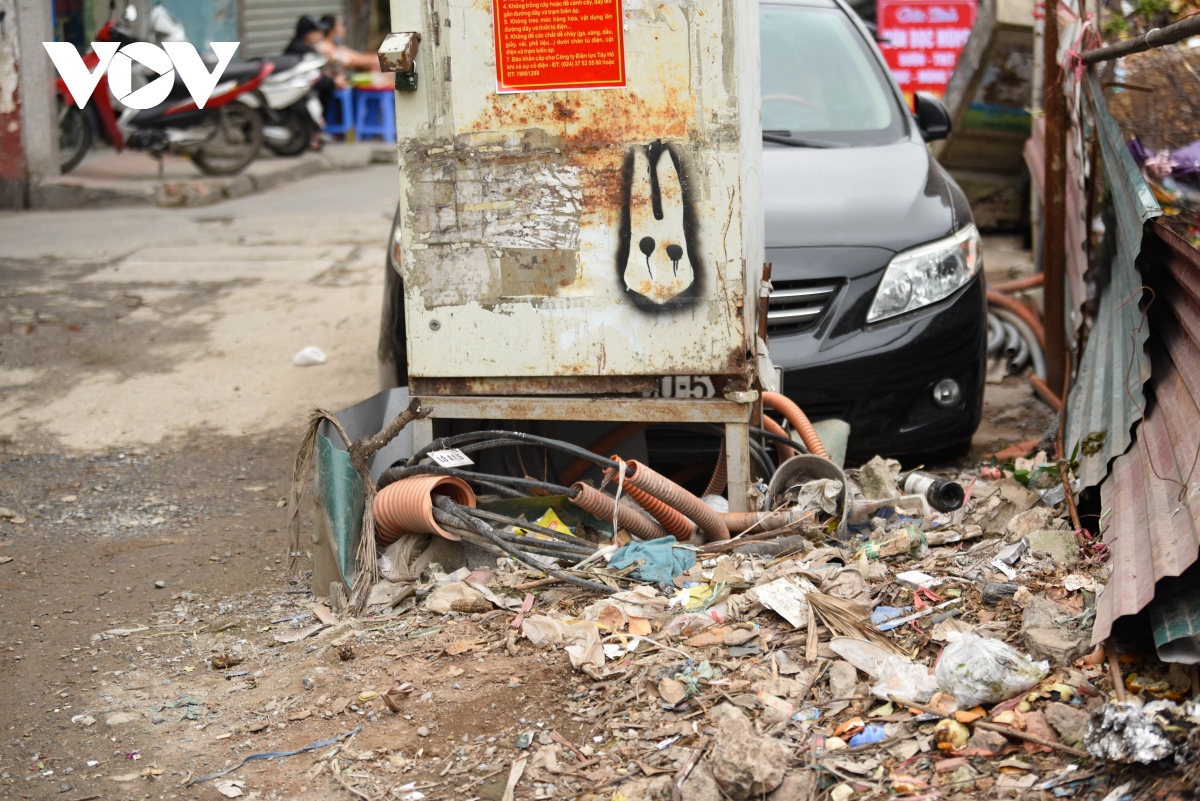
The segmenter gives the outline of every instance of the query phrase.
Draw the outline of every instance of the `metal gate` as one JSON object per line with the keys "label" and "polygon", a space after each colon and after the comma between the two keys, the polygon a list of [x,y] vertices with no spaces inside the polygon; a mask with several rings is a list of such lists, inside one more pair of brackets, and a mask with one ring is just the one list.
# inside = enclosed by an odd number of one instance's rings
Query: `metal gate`
{"label": "metal gate", "polygon": [[305,15],[319,16],[343,13],[343,0],[242,0],[240,19],[240,57],[245,58],[281,54],[292,38],[299,18]]}

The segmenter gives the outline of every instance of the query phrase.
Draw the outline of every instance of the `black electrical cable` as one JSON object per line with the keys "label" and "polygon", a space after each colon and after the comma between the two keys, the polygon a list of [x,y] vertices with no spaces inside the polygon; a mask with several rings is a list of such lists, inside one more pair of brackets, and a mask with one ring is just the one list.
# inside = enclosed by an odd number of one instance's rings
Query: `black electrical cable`
{"label": "black electrical cable", "polygon": [[468,514],[483,519],[523,528],[550,536],[565,543],[578,547],[584,547],[590,552],[595,551],[596,547],[589,541],[545,527],[500,514],[475,508],[463,508]]}
{"label": "black electrical cable", "polygon": [[419,465],[412,468],[390,468],[381,475],[380,482],[377,486],[379,490],[408,476],[423,474],[443,475],[459,477],[468,482],[491,490],[508,498],[526,498],[530,496],[505,485],[490,481],[478,474],[430,465]]}
{"label": "black electrical cable", "polygon": [[775,472],[772,460],[765,453],[761,448],[750,447],[750,456],[758,465],[759,469],[763,471],[764,480],[768,480]]}
{"label": "black electrical cable", "polygon": [[[575,563],[587,557],[591,553],[568,550],[565,546],[560,549],[558,543],[521,537],[497,530],[497,535],[507,541],[519,546],[521,550]],[[445,512],[435,506],[432,510],[436,522],[450,531],[457,533],[461,536],[479,536],[473,529],[467,528],[457,516]]]}
{"label": "black electrical cable", "polygon": [[[470,482],[493,485],[498,484],[511,484],[515,486],[539,489],[559,495],[573,495],[572,490],[565,486],[529,479],[479,473],[472,471],[441,467],[434,465],[417,465],[410,467],[400,467],[393,465],[381,475],[378,486],[380,490],[388,485],[408,476],[420,474],[431,474],[458,477]],[[519,494],[511,497],[528,497],[528,494]]]}
{"label": "black electrical cable", "polygon": [[[543,540],[531,537],[526,537],[498,529],[495,529],[499,535],[511,542],[518,543],[529,543],[535,546],[548,548],[559,551],[565,551],[583,556],[587,556],[595,553],[596,549],[572,543],[567,543],[556,540]],[[478,517],[478,515],[471,514],[476,510],[465,507],[460,507],[468,514],[474,517]]]}
{"label": "black electrical cable", "polygon": [[589,554],[572,551],[564,548],[560,549],[555,547],[553,543],[545,541],[534,541],[545,544],[537,545],[528,543],[529,538],[521,537],[503,532],[499,532],[498,536],[504,541],[510,543],[523,552],[532,553],[569,561],[576,563],[586,558]]}
{"label": "black electrical cable", "polygon": [[806,446],[801,442],[790,439],[786,437],[775,434],[754,426],[750,426],[750,432],[761,437],[770,442],[786,445],[799,453],[808,455],[810,452]]}
{"label": "black electrical cable", "polygon": [[615,594],[618,590],[602,584],[585,580],[566,572],[546,567],[535,562],[498,536],[490,526],[482,521],[467,514],[450,498],[443,496],[435,496],[434,500],[437,507],[459,518],[472,529],[515,558],[535,570],[598,593],[606,594]]}
{"label": "black electrical cable", "polygon": [[[418,464],[431,451],[456,447],[463,443],[483,444],[478,440],[487,440],[490,444],[486,447],[496,447],[518,443],[541,445],[584,458],[606,468],[616,469],[620,466],[614,461],[583,448],[566,442],[521,432],[497,430],[474,432],[438,439],[416,453],[408,462],[410,466]],[[472,447],[472,450],[479,450],[483,448]]]}

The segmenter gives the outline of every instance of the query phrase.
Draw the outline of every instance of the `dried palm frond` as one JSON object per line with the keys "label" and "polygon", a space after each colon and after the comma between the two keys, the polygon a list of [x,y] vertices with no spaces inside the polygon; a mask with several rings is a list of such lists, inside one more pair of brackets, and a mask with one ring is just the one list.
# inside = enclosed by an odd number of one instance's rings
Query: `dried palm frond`
{"label": "dried palm frond", "polygon": [[825,626],[837,635],[859,639],[864,639],[881,646],[899,655],[906,655],[906,652],[894,643],[869,622],[870,610],[858,603],[819,592],[809,592],[805,597],[810,607]]}

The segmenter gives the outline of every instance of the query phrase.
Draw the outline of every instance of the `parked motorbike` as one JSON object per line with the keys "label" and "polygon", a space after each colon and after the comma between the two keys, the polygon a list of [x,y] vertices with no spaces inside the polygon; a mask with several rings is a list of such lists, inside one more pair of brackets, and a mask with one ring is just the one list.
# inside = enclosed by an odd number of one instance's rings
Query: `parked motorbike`
{"label": "parked motorbike", "polygon": [[274,64],[274,71],[261,85],[257,91],[243,98],[242,102],[251,107],[258,109],[263,118],[265,145],[273,152],[282,156],[297,156],[307,151],[316,135],[325,127],[322,108],[314,90],[328,59],[318,54],[266,57],[262,60]]}
{"label": "parked motorbike", "polygon": [[[280,156],[297,156],[307,151],[314,138],[324,127],[323,112],[319,101],[313,91],[328,60],[319,54],[287,55],[260,59],[274,64],[274,72],[264,80],[259,89],[240,98],[240,102],[259,110],[264,126],[264,143],[268,149]],[[150,36],[155,44],[189,41],[184,25],[162,5],[158,4],[151,8],[149,15]]]}
{"label": "parked motorbike", "polygon": [[[127,148],[159,155],[165,152],[189,156],[205,175],[233,175],[247,166],[260,152],[264,138],[262,118],[242,100],[258,89],[276,67],[269,61],[231,62],[203,109],[199,109],[178,76],[169,97],[159,106],[145,110],[123,108],[118,112],[110,95],[107,75],[103,75],[87,107],[119,153]],[[86,113],[78,109],[65,81],[58,79],[61,166],[64,173],[76,168],[94,143],[94,131]],[[125,45],[138,40],[134,32],[111,19],[97,34],[97,40]],[[100,60],[92,50],[82,59],[90,72],[95,70]]]}

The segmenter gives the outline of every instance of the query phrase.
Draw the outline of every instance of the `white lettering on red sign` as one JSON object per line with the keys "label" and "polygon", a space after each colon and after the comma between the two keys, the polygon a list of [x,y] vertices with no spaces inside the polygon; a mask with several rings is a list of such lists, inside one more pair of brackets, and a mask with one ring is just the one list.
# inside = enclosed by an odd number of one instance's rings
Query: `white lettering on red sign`
{"label": "white lettering on red sign", "polygon": [[976,0],[877,0],[877,26],[883,53],[894,76],[909,100],[915,91],[926,91],[941,96],[948,84],[959,55],[969,39],[976,15]]}

